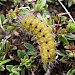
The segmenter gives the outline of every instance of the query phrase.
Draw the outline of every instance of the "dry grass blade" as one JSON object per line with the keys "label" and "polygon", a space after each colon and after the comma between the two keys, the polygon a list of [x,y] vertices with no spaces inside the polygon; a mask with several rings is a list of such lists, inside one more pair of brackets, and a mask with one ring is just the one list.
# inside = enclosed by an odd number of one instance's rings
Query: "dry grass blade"
{"label": "dry grass blade", "polygon": [[58,0],[58,1],[64,9],[69,16],[70,18],[73,22],[74,24],[75,22],[73,18],[69,12],[61,1],[62,0]]}

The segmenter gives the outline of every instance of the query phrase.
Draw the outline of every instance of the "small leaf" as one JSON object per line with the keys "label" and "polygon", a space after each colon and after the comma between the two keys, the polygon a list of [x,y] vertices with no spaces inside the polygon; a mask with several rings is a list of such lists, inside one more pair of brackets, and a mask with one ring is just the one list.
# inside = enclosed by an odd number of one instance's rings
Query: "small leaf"
{"label": "small leaf", "polygon": [[73,52],[70,50],[66,50],[66,54],[67,54],[69,58],[73,58],[74,56]]}
{"label": "small leaf", "polygon": [[10,73],[9,75],[16,75],[14,73]]}
{"label": "small leaf", "polygon": [[47,69],[47,63],[43,62],[43,67],[46,72]]}
{"label": "small leaf", "polygon": [[25,68],[24,67],[19,65],[18,68],[19,71],[21,71]]}
{"label": "small leaf", "polygon": [[20,3],[20,0],[14,0],[14,5],[16,5]]}
{"label": "small leaf", "polygon": [[3,44],[4,43],[0,42],[0,50],[3,50]]}
{"label": "small leaf", "polygon": [[9,30],[13,30],[14,28],[14,26],[3,25],[4,29]]}
{"label": "small leaf", "polygon": [[48,0],[48,2],[53,3],[55,3],[55,0]]}
{"label": "small leaf", "polygon": [[62,62],[67,61],[66,63],[68,63],[67,59],[68,61],[70,58],[66,55],[64,56],[59,60]]}
{"label": "small leaf", "polygon": [[13,66],[11,70],[14,74],[14,71],[18,71],[18,66]]}
{"label": "small leaf", "polygon": [[20,58],[24,58],[25,54],[26,55],[25,51],[19,50],[18,49],[17,53],[19,57]]}
{"label": "small leaf", "polygon": [[67,73],[67,75],[74,75],[75,73],[75,69],[73,68],[71,68]]}
{"label": "small leaf", "polygon": [[5,51],[8,51],[10,47],[11,43],[7,40],[6,42],[6,46]]}
{"label": "small leaf", "polygon": [[41,8],[42,4],[41,1],[37,1],[36,5],[35,3],[35,8],[33,8],[37,11],[41,11],[40,6]]}
{"label": "small leaf", "polygon": [[14,46],[12,50],[17,50],[17,46]]}
{"label": "small leaf", "polygon": [[65,56],[65,52],[58,50],[56,51],[57,55],[64,56]]}
{"label": "small leaf", "polygon": [[26,48],[27,49],[32,51],[36,51],[35,50],[34,46],[28,43],[24,43],[24,45]]}
{"label": "small leaf", "polygon": [[35,55],[35,52],[31,51],[26,52],[27,55]]}
{"label": "small leaf", "polygon": [[26,9],[20,8],[19,11],[19,15],[31,13],[28,9]]}
{"label": "small leaf", "polygon": [[59,38],[59,40],[68,46],[69,44],[68,40],[67,39],[64,35],[61,35]]}
{"label": "small leaf", "polygon": [[15,66],[12,65],[6,65],[6,69],[10,72],[12,72],[12,68]]}
{"label": "small leaf", "polygon": [[20,75],[18,68],[18,66],[14,66],[11,70],[13,74],[14,73],[16,75]]}
{"label": "small leaf", "polygon": [[3,24],[6,24],[9,20],[10,19],[5,19],[3,22]]}
{"label": "small leaf", "polygon": [[75,30],[75,24],[71,21],[69,21],[67,26],[66,29],[67,32],[74,32]]}
{"label": "small leaf", "polygon": [[63,23],[64,25],[67,18],[66,16],[61,16],[62,25]]}
{"label": "small leaf", "polygon": [[72,3],[72,0],[68,0],[68,7],[71,7]]}
{"label": "small leaf", "polygon": [[67,33],[69,34],[64,34],[65,37],[69,40],[75,40],[75,35],[71,33]]}
{"label": "small leaf", "polygon": [[37,3],[35,5],[34,9],[37,11],[41,11],[45,8],[47,8],[46,1],[47,0],[39,0],[41,1],[37,1]]}
{"label": "small leaf", "polygon": [[8,25],[7,30],[13,30],[15,28],[13,26],[9,26]]}
{"label": "small leaf", "polygon": [[0,71],[4,71],[5,69],[3,65],[0,66]]}
{"label": "small leaf", "polygon": [[16,12],[12,11],[11,11],[8,16],[9,16],[10,21],[11,20],[15,18],[16,16]]}
{"label": "small leaf", "polygon": [[2,61],[1,60],[0,65],[2,65],[11,61],[11,59],[7,59]]}
{"label": "small leaf", "polygon": [[1,21],[2,25],[5,19],[5,16],[3,15],[1,15]]}
{"label": "small leaf", "polygon": [[34,35],[31,39],[31,41],[33,41],[37,40],[37,39]]}
{"label": "small leaf", "polygon": [[46,2],[46,0],[42,0],[42,6],[45,6]]}

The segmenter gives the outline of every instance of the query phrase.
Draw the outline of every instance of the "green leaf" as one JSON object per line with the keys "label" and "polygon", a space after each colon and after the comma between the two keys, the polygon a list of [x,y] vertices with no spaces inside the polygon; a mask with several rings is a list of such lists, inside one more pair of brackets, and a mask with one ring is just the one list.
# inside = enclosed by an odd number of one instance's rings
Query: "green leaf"
{"label": "green leaf", "polygon": [[24,68],[21,72],[21,75],[25,75],[25,66]]}
{"label": "green leaf", "polygon": [[34,35],[31,39],[31,41],[33,41],[37,40],[37,39]]}
{"label": "green leaf", "polygon": [[1,0],[2,2],[6,2],[8,0]]}
{"label": "green leaf", "polygon": [[42,7],[45,6],[46,2],[46,0],[42,0]]}
{"label": "green leaf", "polygon": [[67,18],[66,16],[61,16],[62,25],[63,23],[64,25]]}
{"label": "green leaf", "polygon": [[12,72],[12,68],[15,66],[12,65],[6,65],[6,69],[10,72]]}
{"label": "green leaf", "polygon": [[6,46],[5,51],[8,51],[10,47],[11,44],[7,39],[6,43],[5,48]]}
{"label": "green leaf", "polygon": [[3,25],[4,19],[5,21],[5,16],[3,15],[0,16],[1,18],[1,22]]}
{"label": "green leaf", "polygon": [[58,50],[56,51],[57,55],[64,56],[65,56],[65,52]]}
{"label": "green leaf", "polygon": [[19,71],[22,71],[25,67],[19,65],[18,68]]}
{"label": "green leaf", "polygon": [[20,8],[19,11],[18,15],[19,13],[20,15],[23,14],[32,13],[27,9]]}
{"label": "green leaf", "polygon": [[59,60],[62,62],[67,61],[66,63],[68,63],[67,59],[68,61],[70,58],[66,55],[64,56]]}
{"label": "green leaf", "polygon": [[75,73],[75,69],[73,68],[71,68],[67,73],[67,75],[74,75]]}
{"label": "green leaf", "polygon": [[67,33],[69,34],[64,34],[65,37],[69,40],[75,40],[75,35],[71,33]]}
{"label": "green leaf", "polygon": [[0,66],[0,71],[4,71],[5,69],[3,65]]}
{"label": "green leaf", "polygon": [[14,5],[16,5],[20,3],[22,1],[18,0],[14,0]]}
{"label": "green leaf", "polygon": [[2,36],[4,35],[0,34],[0,40],[4,37]]}
{"label": "green leaf", "polygon": [[68,7],[71,7],[72,3],[72,0],[68,0]]}
{"label": "green leaf", "polygon": [[11,59],[8,59],[4,60],[0,62],[0,66],[11,61]]}
{"label": "green leaf", "polygon": [[10,73],[9,75],[16,75],[14,73]]}
{"label": "green leaf", "polygon": [[5,44],[3,39],[1,43],[0,41],[0,50],[4,52],[7,52],[9,50],[10,46],[10,42],[7,40]]}
{"label": "green leaf", "polygon": [[55,0],[48,0],[48,2],[53,3],[55,3]]}
{"label": "green leaf", "polygon": [[74,57],[74,53],[70,50],[66,50],[66,54],[67,54],[69,58],[73,58]]}
{"label": "green leaf", "polygon": [[35,5],[34,9],[37,11],[41,11],[40,6],[41,8],[42,4],[41,1],[37,1],[37,3]]}
{"label": "green leaf", "polygon": [[17,53],[19,57],[20,58],[24,58],[25,54],[26,55],[25,51],[19,50],[18,49]]}
{"label": "green leaf", "polygon": [[3,50],[3,46],[4,47],[2,42],[0,42],[0,50],[4,51]]}
{"label": "green leaf", "polygon": [[4,25],[4,27],[3,25],[4,29],[9,30],[13,30],[14,28],[14,26],[12,26]]}
{"label": "green leaf", "polygon": [[6,64],[6,68],[10,73],[11,71],[10,75],[20,75],[19,72],[20,71],[18,67],[19,66],[7,65]]}
{"label": "green leaf", "polygon": [[18,66],[19,65],[15,66],[11,69],[12,73],[14,73],[16,75],[20,75],[19,72]]}
{"label": "green leaf", "polygon": [[39,0],[41,1],[37,1],[37,3],[35,5],[34,9],[37,11],[41,11],[45,8],[47,8],[46,1],[47,0]]}
{"label": "green leaf", "polygon": [[73,0],[74,5],[75,4],[75,0]]}
{"label": "green leaf", "polygon": [[74,54],[72,53],[70,53],[69,52],[68,57],[73,58],[74,56]]}
{"label": "green leaf", "polygon": [[71,32],[75,31],[75,24],[70,20],[68,23],[67,28],[66,26],[66,30],[67,32]]}
{"label": "green leaf", "polygon": [[28,55],[35,55],[35,52],[33,51],[29,51],[25,53]]}
{"label": "green leaf", "polygon": [[8,75],[18,75],[20,74],[11,73]]}
{"label": "green leaf", "polygon": [[3,24],[6,24],[9,20],[10,19],[5,19],[3,22]]}
{"label": "green leaf", "polygon": [[12,68],[11,70],[14,74],[14,71],[18,71],[18,65],[13,67]]}
{"label": "green leaf", "polygon": [[47,69],[47,63],[43,62],[43,67],[46,72]]}
{"label": "green leaf", "polygon": [[0,55],[0,60],[3,60],[4,56],[2,55]]}
{"label": "green leaf", "polygon": [[12,50],[17,50],[17,46],[14,46]]}
{"label": "green leaf", "polygon": [[28,43],[24,43],[24,45],[26,48],[27,49],[32,51],[36,51],[35,50],[34,46]]}
{"label": "green leaf", "polygon": [[13,26],[9,26],[8,25],[7,30],[13,30],[15,28]]}
{"label": "green leaf", "polygon": [[64,35],[65,34],[61,35],[60,34],[59,40],[68,46],[69,44],[68,40],[67,39]]}
{"label": "green leaf", "polygon": [[11,20],[15,18],[16,14],[16,12],[15,11],[11,11],[9,15],[9,19]]}

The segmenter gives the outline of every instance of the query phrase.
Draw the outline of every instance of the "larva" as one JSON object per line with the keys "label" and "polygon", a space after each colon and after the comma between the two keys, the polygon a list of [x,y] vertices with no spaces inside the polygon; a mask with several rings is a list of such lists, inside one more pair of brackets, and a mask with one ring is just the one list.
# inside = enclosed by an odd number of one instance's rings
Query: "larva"
{"label": "larva", "polygon": [[47,24],[47,22],[43,21],[39,18],[34,16],[35,15],[25,15],[22,19],[21,23],[22,23],[21,27],[23,28],[21,29],[27,30],[25,31],[30,32],[38,38],[37,43],[38,41],[40,52],[40,56],[41,54],[42,61],[48,63],[54,60],[56,55],[56,51],[55,48],[56,50],[56,45],[54,36],[52,32],[52,28],[48,26],[50,25]]}

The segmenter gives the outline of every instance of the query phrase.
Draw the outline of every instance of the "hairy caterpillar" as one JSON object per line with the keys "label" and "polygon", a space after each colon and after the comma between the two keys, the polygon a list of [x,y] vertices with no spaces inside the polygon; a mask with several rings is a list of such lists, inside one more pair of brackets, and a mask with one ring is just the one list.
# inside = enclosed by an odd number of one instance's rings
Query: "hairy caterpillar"
{"label": "hairy caterpillar", "polygon": [[52,32],[52,28],[48,26],[50,25],[47,24],[47,22],[43,21],[39,18],[34,16],[35,15],[25,15],[22,19],[21,23],[22,25],[21,24],[22,29],[23,29],[28,32],[30,32],[38,38],[37,43],[38,41],[40,52],[40,56],[41,54],[42,61],[47,63],[53,61],[55,59],[56,53],[55,48],[56,50],[56,45],[54,36]]}

